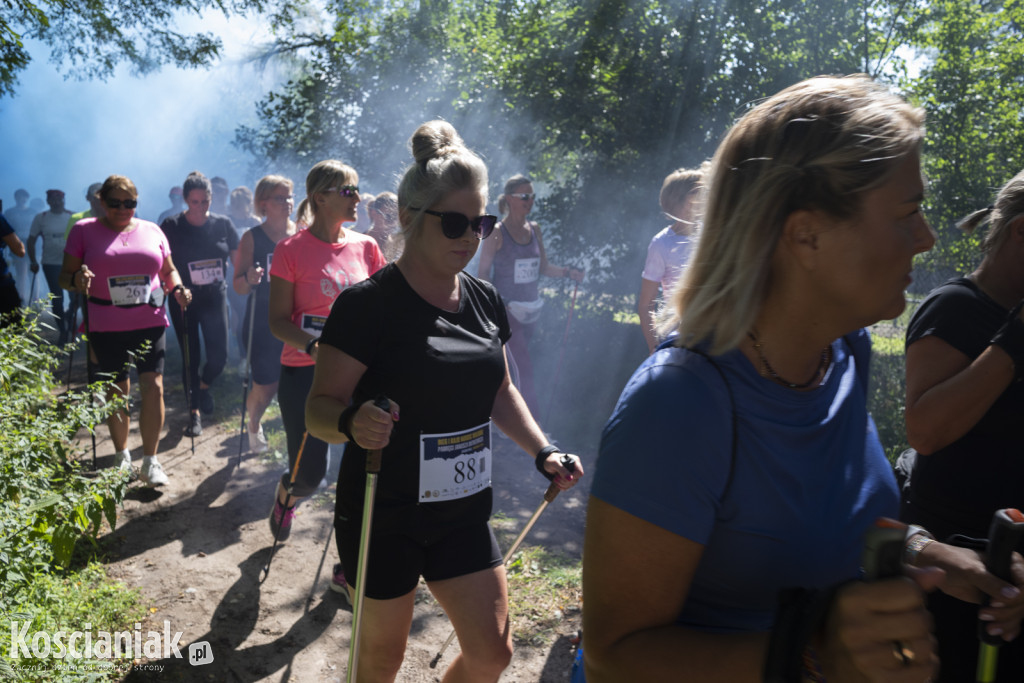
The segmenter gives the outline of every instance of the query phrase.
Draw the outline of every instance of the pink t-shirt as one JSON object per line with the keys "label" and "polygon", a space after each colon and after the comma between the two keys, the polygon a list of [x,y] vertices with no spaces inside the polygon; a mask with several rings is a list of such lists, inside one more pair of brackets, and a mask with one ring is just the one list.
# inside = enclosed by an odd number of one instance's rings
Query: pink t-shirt
{"label": "pink t-shirt", "polygon": [[[310,334],[318,337],[335,300],[342,290],[367,278],[385,265],[385,260],[375,240],[363,234],[345,229],[345,238],[341,243],[329,244],[317,238],[307,229],[303,229],[279,242],[274,251],[269,274],[293,283],[292,322]],[[314,365],[312,357],[285,343],[281,357],[282,365],[297,367]]]}
{"label": "pink t-shirt", "polygon": [[[170,254],[170,248],[163,233],[157,225],[148,221],[135,219],[136,227],[129,233],[116,233],[95,218],[80,220],[72,227],[65,245],[65,252],[83,261],[95,275],[89,290],[90,297],[119,303],[124,305],[105,305],[89,302],[89,321],[91,330],[102,332],[126,331],[156,327],[167,327],[169,323],[163,306],[155,307],[148,304],[152,291],[162,289],[159,274],[165,260]],[[162,295],[162,291],[157,293],[158,300]]]}

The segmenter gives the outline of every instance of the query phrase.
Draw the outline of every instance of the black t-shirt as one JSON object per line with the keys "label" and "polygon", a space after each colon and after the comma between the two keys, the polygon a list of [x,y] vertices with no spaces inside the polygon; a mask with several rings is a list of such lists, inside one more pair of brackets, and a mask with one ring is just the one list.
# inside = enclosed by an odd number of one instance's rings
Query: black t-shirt
{"label": "black t-shirt", "polygon": [[0,214],[0,281],[6,280],[9,275],[8,266],[3,256],[3,251],[7,245],[2,241],[4,237],[15,232],[7,220]]}
{"label": "black t-shirt", "polygon": [[[203,284],[209,285],[219,266],[220,288],[225,288],[228,275],[229,256],[238,246],[238,237],[229,217],[209,213],[206,223],[200,226],[191,225],[183,213],[166,219],[161,226],[170,246],[172,259],[183,280],[184,285],[190,289]],[[193,281],[193,274],[204,281],[198,283]],[[219,259],[219,265],[212,262]]]}
{"label": "black t-shirt", "polygon": [[[985,538],[994,511],[1006,507],[1024,508],[1024,398],[1024,382],[1010,385],[975,426],[960,439],[930,455],[917,457],[912,477],[911,500],[916,504],[954,522],[957,532]],[[914,314],[907,331],[907,346],[924,337],[934,335],[974,360],[990,345],[990,340],[1006,319],[1008,311],[982,292],[972,280],[956,277],[932,291]]]}
{"label": "black t-shirt", "polygon": [[[383,394],[400,405],[400,420],[395,424],[390,443],[383,451],[373,522],[375,531],[398,531],[430,534],[431,530],[489,518],[493,494],[490,488],[461,499],[419,504],[420,435],[458,432],[488,422],[497,392],[505,373],[503,345],[511,335],[504,304],[492,285],[464,273],[459,274],[461,293],[458,312],[449,312],[430,305],[412,289],[396,265],[391,263],[368,279],[343,291],[336,300],[320,337],[321,343],[336,347],[368,367],[355,389],[354,403],[361,403]],[[352,443],[347,447],[339,478],[337,507],[339,516],[356,521],[361,515],[365,485],[365,450]]]}

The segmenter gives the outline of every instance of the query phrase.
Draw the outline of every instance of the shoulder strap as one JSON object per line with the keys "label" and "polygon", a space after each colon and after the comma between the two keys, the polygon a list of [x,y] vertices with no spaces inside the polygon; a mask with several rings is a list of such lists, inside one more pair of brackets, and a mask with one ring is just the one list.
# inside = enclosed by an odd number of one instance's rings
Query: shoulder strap
{"label": "shoulder strap", "polygon": [[721,367],[710,355],[699,349],[691,347],[682,347],[706,359],[719,374],[727,390],[729,397],[731,412],[731,444],[729,472],[726,483],[719,498],[719,502],[724,502],[730,490],[734,477],[737,454],[737,441],[738,437],[737,420],[735,397],[726,375]]}

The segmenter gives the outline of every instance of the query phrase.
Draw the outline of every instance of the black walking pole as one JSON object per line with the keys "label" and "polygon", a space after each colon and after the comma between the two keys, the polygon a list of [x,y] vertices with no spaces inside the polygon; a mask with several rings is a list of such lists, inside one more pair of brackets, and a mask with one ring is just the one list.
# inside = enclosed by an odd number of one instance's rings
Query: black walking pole
{"label": "black walking pole", "polygon": [[[90,349],[91,341],[89,316],[88,299],[83,307],[83,314],[84,334],[86,342],[85,347],[87,378],[87,389],[90,393],[90,404],[93,404],[94,391],[92,387],[93,379],[93,367],[91,359]],[[95,424],[91,427],[92,455],[92,467],[95,472],[97,467],[96,456]],[[70,376],[70,367],[69,369],[69,378]]]}
{"label": "black walking pole", "polygon": [[[542,501],[506,553],[503,559],[503,565],[507,566],[509,562],[549,503],[553,501],[561,490],[553,480],[547,488]],[[451,632],[435,657],[430,663],[430,668],[435,668],[446,650],[452,642],[456,634],[453,627]],[[575,471],[575,463],[568,454],[563,454],[561,458],[561,464],[571,472]]]}
{"label": "black walking pole", "polygon": [[[355,599],[353,606],[353,622],[347,671],[347,682],[351,683],[356,680],[356,672],[358,665],[358,653],[365,591],[366,571],[368,564],[368,550],[377,480],[381,468],[382,456],[382,449],[367,450],[365,467],[366,473],[366,482],[356,578]],[[390,413],[391,407],[387,398],[380,396],[373,402],[377,408]]]}
{"label": "black walking pole", "polygon": [[[249,318],[245,371],[245,375],[243,379],[242,412],[240,428],[237,465],[239,468],[241,464],[242,448],[242,444],[245,428],[247,412],[247,406],[246,401],[252,380],[251,355],[254,329],[255,311],[255,302],[256,290],[254,287],[249,295],[249,300],[247,303]],[[259,267],[257,263],[255,267]]]}
{"label": "black walking pole", "polygon": [[[291,498],[295,481],[308,435],[308,431],[303,433],[302,440],[296,458],[295,462],[291,470],[289,484],[286,491],[285,509],[287,513],[287,502]],[[278,524],[274,537],[274,541],[266,564],[261,571],[261,577],[258,582],[262,584],[268,576],[271,563],[275,553],[283,523]],[[277,491],[275,486],[275,500],[276,502]]]}
{"label": "black walking pole", "polygon": [[195,435],[192,426],[192,396],[190,388],[190,376],[191,372],[190,361],[189,340],[187,316],[185,306],[180,306],[181,310],[182,328],[182,348],[183,362],[185,366],[184,371],[184,385],[187,403],[189,424],[189,432],[191,440],[191,454],[195,454],[194,441]]}
{"label": "black walking pole", "polygon": [[[1013,552],[1024,533],[1024,515],[1016,508],[1005,508],[995,512],[990,524],[985,566],[988,572],[1005,581],[1012,581],[1011,568]],[[980,641],[976,677],[978,683],[990,683],[996,680],[999,646],[1004,642],[1001,637],[989,635],[985,628],[986,623],[978,621],[978,636]],[[987,605],[990,600],[986,597],[983,604]]]}

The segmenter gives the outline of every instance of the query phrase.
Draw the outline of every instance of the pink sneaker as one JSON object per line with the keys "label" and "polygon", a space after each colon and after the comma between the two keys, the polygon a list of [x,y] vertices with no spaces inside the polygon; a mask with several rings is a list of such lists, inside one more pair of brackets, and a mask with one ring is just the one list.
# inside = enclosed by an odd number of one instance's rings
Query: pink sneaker
{"label": "pink sneaker", "polygon": [[285,508],[277,498],[275,492],[275,500],[270,514],[269,521],[271,531],[280,543],[289,538],[292,522],[295,516],[295,506]]}
{"label": "pink sneaker", "polygon": [[352,588],[347,584],[347,580],[341,563],[334,564],[332,580],[330,586],[332,590],[344,596],[351,607],[354,603],[354,597],[352,593]]}

